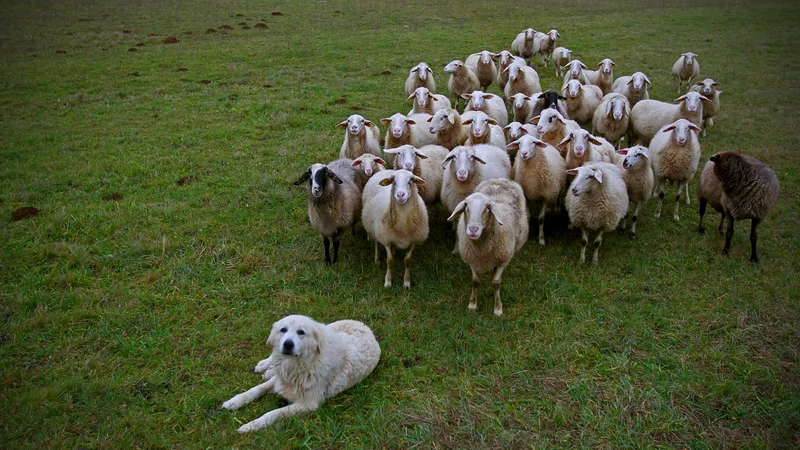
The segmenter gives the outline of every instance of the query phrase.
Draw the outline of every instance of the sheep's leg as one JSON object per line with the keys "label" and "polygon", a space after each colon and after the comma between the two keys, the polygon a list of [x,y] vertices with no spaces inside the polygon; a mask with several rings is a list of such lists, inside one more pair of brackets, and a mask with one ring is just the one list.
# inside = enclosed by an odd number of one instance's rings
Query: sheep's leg
{"label": "sheep's leg", "polygon": [[391,287],[392,283],[392,265],[394,260],[391,245],[392,244],[384,245],[387,253],[387,271],[386,271],[384,287]]}
{"label": "sheep's leg", "polygon": [[275,378],[270,378],[269,380],[235,396],[222,404],[222,408],[229,410],[236,410],[248,404],[269,392],[273,387],[275,382]]}
{"label": "sheep's leg", "polygon": [[581,254],[580,259],[581,263],[585,263],[585,257],[586,247],[588,244],[588,236],[586,230],[582,228],[581,231],[582,235],[582,239],[581,244],[582,242]]}
{"label": "sheep's leg", "polygon": [[640,209],[643,203],[642,201],[636,203],[636,205],[635,209],[633,213],[632,222],[631,232],[631,236],[634,237],[636,236],[636,226]]}
{"label": "sheep's leg", "polygon": [[703,119],[701,136],[704,137],[706,137],[707,133],[708,123],[708,119]]}
{"label": "sheep's leg", "polygon": [[689,183],[688,179],[684,185],[685,193],[686,204],[689,205],[690,205]]}
{"label": "sheep's leg", "polygon": [[594,251],[592,264],[596,266],[598,265],[598,261],[599,249],[601,245],[602,241],[603,230],[600,230],[594,240]]}
{"label": "sheep's leg", "polygon": [[721,215],[721,219],[718,228],[718,232],[721,236],[724,232],[723,231],[725,222],[726,214],[723,212]]}
{"label": "sheep's leg", "polygon": [[707,120],[708,124],[708,127],[713,127],[714,125],[713,117],[709,117]]}
{"label": "sheep's leg", "polygon": [[472,289],[471,296],[469,301],[468,310],[473,311],[477,310],[477,301],[479,281],[479,275],[474,268],[471,268],[472,273],[472,277],[471,281]]}
{"label": "sheep's leg", "polygon": [[730,213],[726,212],[728,223],[727,231],[725,237],[725,244],[723,250],[723,254],[729,255],[729,251],[732,238],[734,234],[734,219]]}
{"label": "sheep's leg", "polygon": [[539,234],[539,243],[542,247],[545,245],[544,230],[545,215],[547,210],[547,204],[543,203],[539,212],[538,218]]}
{"label": "sheep's leg", "polygon": [[415,247],[414,245],[411,245],[405,255],[404,260],[405,267],[404,280],[404,288],[408,289],[411,287],[410,270],[412,262],[412,254]]}
{"label": "sheep's leg", "polygon": [[750,235],[751,249],[751,256],[750,261],[758,264],[757,247],[757,228],[760,223],[760,219],[753,218],[751,221],[751,231]]}
{"label": "sheep's leg", "polygon": [[333,251],[334,249],[333,263],[337,263],[338,261],[338,255],[340,243],[339,233],[337,233],[333,238]]}
{"label": "sheep's leg", "polygon": [[500,294],[500,290],[502,278],[502,274],[507,265],[510,263],[510,259],[499,266],[496,270],[492,282],[495,303],[494,308],[494,315],[500,317],[503,313],[502,308],[502,304]]}
{"label": "sheep's leg", "polygon": [[[683,183],[679,183],[677,187],[675,196],[674,219],[675,221],[679,221],[679,207],[680,199],[684,185],[686,185]],[[688,184],[688,182],[685,183]]]}
{"label": "sheep's leg", "polygon": [[374,262],[377,266],[378,265],[380,264],[379,247],[377,240],[375,240],[374,245]]}
{"label": "sheep's leg", "polygon": [[325,254],[325,264],[330,265],[331,263],[329,248],[330,246],[330,240],[326,237],[323,238],[323,239]]}
{"label": "sheep's leg", "polygon": [[[702,234],[706,232],[703,222],[704,220],[704,216],[706,211],[707,201],[705,198],[699,198],[699,221],[698,232]],[[724,214],[723,219],[724,221]]]}
{"label": "sheep's leg", "polygon": [[625,217],[624,215],[619,224],[618,225],[618,229],[620,232],[624,232],[626,230],[627,226],[627,221],[631,211],[629,206],[628,212],[627,210]]}
{"label": "sheep's leg", "polygon": [[660,179],[656,183],[657,185],[657,189],[656,187],[658,193],[659,199],[655,215],[656,218],[659,218],[661,214],[662,207],[664,195],[663,186],[663,185]]}

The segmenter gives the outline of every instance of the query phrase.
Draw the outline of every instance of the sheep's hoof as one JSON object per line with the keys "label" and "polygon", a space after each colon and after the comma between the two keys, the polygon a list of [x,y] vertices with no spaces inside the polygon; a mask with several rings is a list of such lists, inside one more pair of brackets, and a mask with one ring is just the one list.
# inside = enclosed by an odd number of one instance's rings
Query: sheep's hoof
{"label": "sheep's hoof", "polygon": [[384,284],[385,289],[386,288],[390,288],[392,284],[390,280],[386,280]]}
{"label": "sheep's hoof", "polygon": [[757,257],[751,257],[750,260],[753,263],[758,263],[759,261]]}
{"label": "sheep's hoof", "polygon": [[476,311],[477,309],[477,303],[470,303],[468,306],[468,310],[471,311]]}
{"label": "sheep's hoof", "polygon": [[410,289],[411,285],[410,279],[409,281],[404,281],[404,283],[403,285],[405,289]]}
{"label": "sheep's hoof", "polygon": [[637,238],[637,236],[635,232],[632,232],[630,235],[630,240],[636,240]]}
{"label": "sheep's hoof", "polygon": [[538,241],[541,246],[545,246],[545,242],[544,238],[540,238],[539,241]]}
{"label": "sheep's hoof", "polygon": [[674,215],[674,219],[675,221],[679,221],[680,219],[678,215]]}
{"label": "sheep's hoof", "polygon": [[661,212],[659,211],[657,212],[656,212],[655,216],[656,218],[660,218],[661,214]]}
{"label": "sheep's hoof", "polygon": [[502,309],[494,309],[494,311],[493,311],[495,316],[500,317],[503,313]]}
{"label": "sheep's hoof", "polygon": [[705,234],[706,232],[705,228],[701,226],[699,227],[698,228],[698,232],[701,234]]}

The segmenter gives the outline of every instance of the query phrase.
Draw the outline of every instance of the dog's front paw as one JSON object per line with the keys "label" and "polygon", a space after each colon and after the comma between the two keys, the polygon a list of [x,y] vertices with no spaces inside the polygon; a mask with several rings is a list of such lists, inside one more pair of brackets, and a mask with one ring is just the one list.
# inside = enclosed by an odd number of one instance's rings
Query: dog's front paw
{"label": "dog's front paw", "polygon": [[254,370],[255,373],[261,373],[267,370],[271,367],[271,363],[270,358],[268,358],[258,362],[255,367]]}
{"label": "dog's front paw", "polygon": [[238,396],[235,397],[227,401],[222,404],[222,408],[229,410],[235,410],[243,406],[241,402],[239,401]]}
{"label": "dog's front paw", "polygon": [[258,430],[267,426],[267,422],[257,419],[239,427],[238,430],[239,433],[244,433]]}
{"label": "dog's front paw", "polygon": [[262,375],[262,379],[266,381],[273,377],[274,375],[274,370],[270,369],[267,369]]}

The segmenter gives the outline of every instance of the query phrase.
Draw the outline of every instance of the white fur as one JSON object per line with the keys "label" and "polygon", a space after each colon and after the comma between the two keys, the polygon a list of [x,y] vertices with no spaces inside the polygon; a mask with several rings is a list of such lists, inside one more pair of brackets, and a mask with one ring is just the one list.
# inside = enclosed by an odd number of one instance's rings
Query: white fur
{"label": "white fur", "polygon": [[410,71],[404,86],[404,89],[407,96],[412,95],[415,90],[420,87],[425,87],[432,93],[436,93],[436,87],[432,69],[424,62],[420,62],[419,64],[413,67]]}
{"label": "white fur", "polygon": [[700,129],[698,126],[684,119],[680,119],[675,122],[663,127],[652,140],[650,146],[651,163],[653,168],[655,180],[655,189],[659,194],[659,200],[656,212],[656,217],[660,217],[663,198],[664,183],[668,181],[676,183],[674,219],[679,221],[678,208],[682,188],[686,188],[686,203],[689,204],[690,200],[688,189],[688,183],[694,176],[698,168],[701,152],[697,133]]}
{"label": "white fur", "polygon": [[346,129],[343,143],[340,150],[340,158],[344,158],[355,159],[365,153],[370,153],[381,157],[380,142],[380,130],[374,123],[357,114],[348,117],[348,119],[338,124],[337,127]]}
{"label": "white fur", "polygon": [[659,130],[681,118],[686,119],[700,127],[702,123],[704,104],[709,99],[696,92],[690,92],[676,99],[677,104],[671,104],[655,100],[643,100],[639,102],[632,108],[629,132],[629,144],[633,142],[634,136],[639,138],[641,144],[647,146]]}
{"label": "white fur", "polygon": [[471,67],[478,77],[482,90],[487,90],[488,88],[497,77],[497,68],[494,63],[494,53],[485,50],[480,52],[469,55],[465,62],[467,66]]}
{"label": "white fur", "polygon": [[508,124],[508,113],[501,97],[497,95],[480,91],[474,91],[471,93],[462,94],[462,97],[468,100],[465,112],[470,111],[481,111],[491,118],[494,119],[501,128]]}
{"label": "white fur", "polygon": [[686,81],[688,89],[691,84],[692,79],[698,76],[700,72],[700,67],[699,62],[696,57],[698,56],[690,51],[682,54],[674,64],[672,70],[673,77],[678,83],[677,92],[681,93],[681,87],[683,82]]}
{"label": "white fur", "polygon": [[623,94],[628,99],[631,108],[637,104],[641,100],[650,99],[647,86],[652,84],[651,83],[648,77],[642,72],[636,72],[629,76],[624,76],[617,78],[614,82],[612,89],[613,92]]}
{"label": "white fur", "polygon": [[408,100],[413,101],[413,105],[408,114],[410,116],[414,114],[427,114],[432,115],[437,111],[441,109],[449,109],[451,106],[449,99],[443,95],[430,93],[430,90],[424,87],[418,87],[408,98]]}

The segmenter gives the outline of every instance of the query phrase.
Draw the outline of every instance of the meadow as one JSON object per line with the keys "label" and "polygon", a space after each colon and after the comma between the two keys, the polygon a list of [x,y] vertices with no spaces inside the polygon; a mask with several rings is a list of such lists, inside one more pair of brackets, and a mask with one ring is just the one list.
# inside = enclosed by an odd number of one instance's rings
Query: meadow
{"label": "meadow", "polygon": [[[481,2],[207,1],[4,1],[0,30],[0,448],[796,448],[800,443],[800,161],[798,134],[800,3],[788,1],[643,1]],[[702,76],[721,81],[722,111],[702,143],[703,161],[718,151],[737,151],[760,158],[774,169],[782,185],[778,207],[760,227],[759,264],[749,263],[749,222],[737,223],[731,254],[723,257],[716,212],[707,216],[708,235],[697,234],[697,201],[681,206],[681,221],[671,219],[673,186],[667,189],[666,214],[656,220],[654,200],[643,206],[635,240],[618,233],[604,238],[598,267],[579,264],[580,236],[561,215],[548,220],[546,248],[530,239],[503,274],[504,316],[493,317],[490,282],[484,277],[477,313],[467,312],[471,271],[451,250],[453,237],[443,204],[430,208],[431,238],[415,250],[411,289],[383,287],[384,266],[376,266],[362,226],[342,238],[339,264],[323,265],[322,239],[307,221],[305,190],[291,185],[310,164],[337,159],[343,134],[334,126],[355,112],[373,121],[411,109],[402,88],[409,68],[423,60],[432,66],[439,92],[446,92],[445,64],[478,51],[508,49],[518,31],[559,29],[562,44],[590,66],[608,56],[616,62],[616,77],[642,70],[652,81],[651,98],[667,101],[677,98],[670,68],[681,52],[697,52]],[[271,351],[264,343],[273,321],[296,312],[326,323],[345,318],[363,321],[374,330],[384,354],[372,376],[309,415],[295,417],[261,431],[240,436],[236,428],[285,403],[272,394],[233,413],[219,408],[222,402],[259,382],[252,367]],[[560,88],[560,80],[536,58],[543,88]]]}

